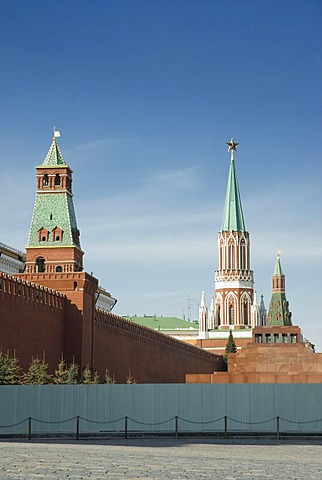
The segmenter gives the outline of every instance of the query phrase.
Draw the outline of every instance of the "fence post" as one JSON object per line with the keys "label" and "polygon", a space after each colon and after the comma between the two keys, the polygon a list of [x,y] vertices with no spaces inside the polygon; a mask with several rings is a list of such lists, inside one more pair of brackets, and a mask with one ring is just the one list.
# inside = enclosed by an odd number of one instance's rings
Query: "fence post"
{"label": "fence post", "polygon": [[28,417],[28,439],[31,440],[32,432],[32,417]]}
{"label": "fence post", "polygon": [[128,437],[128,416],[125,416],[125,420],[124,435],[125,439],[129,438]]}
{"label": "fence post", "polygon": [[76,419],[76,440],[79,440],[80,424],[80,416],[77,416]]}
{"label": "fence post", "polygon": [[178,438],[178,416],[175,416],[175,436],[177,440]]}
{"label": "fence post", "polygon": [[227,416],[224,416],[224,438],[227,439],[228,437],[227,419]]}
{"label": "fence post", "polygon": [[276,435],[278,441],[280,438],[280,418],[278,415],[276,418]]}

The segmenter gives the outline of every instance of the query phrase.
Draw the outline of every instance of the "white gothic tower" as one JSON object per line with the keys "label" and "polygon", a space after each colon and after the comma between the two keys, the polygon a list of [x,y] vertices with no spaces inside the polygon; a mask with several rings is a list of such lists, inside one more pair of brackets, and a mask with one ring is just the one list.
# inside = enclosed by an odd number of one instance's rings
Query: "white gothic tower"
{"label": "white gothic tower", "polygon": [[253,326],[256,321],[252,317],[252,306],[254,298],[254,290],[253,273],[250,266],[250,244],[249,233],[246,231],[240,195],[235,166],[234,153],[238,144],[232,139],[227,143],[231,158],[224,210],[221,232],[218,233],[218,242],[219,254],[218,269],[215,274],[215,326],[221,329],[241,329]]}

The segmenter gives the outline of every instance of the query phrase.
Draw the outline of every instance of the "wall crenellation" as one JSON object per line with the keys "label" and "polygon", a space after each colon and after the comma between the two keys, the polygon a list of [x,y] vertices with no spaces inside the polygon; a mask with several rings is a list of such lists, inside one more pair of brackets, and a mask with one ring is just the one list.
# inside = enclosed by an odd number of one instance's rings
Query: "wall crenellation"
{"label": "wall crenellation", "polygon": [[13,276],[0,272],[0,294],[8,294],[16,298],[16,300],[20,299],[41,305],[52,307],[62,310],[64,307],[65,295],[49,288],[41,286]]}
{"label": "wall crenellation", "polygon": [[110,329],[117,330],[119,335],[126,335],[130,334],[132,338],[140,342],[153,342],[168,348],[179,350],[183,353],[187,353],[207,359],[214,360],[214,354],[206,352],[205,350],[197,348],[181,341],[165,335],[147,327],[137,324],[109,312],[103,311],[105,310],[96,309],[95,322],[97,327],[101,327]]}

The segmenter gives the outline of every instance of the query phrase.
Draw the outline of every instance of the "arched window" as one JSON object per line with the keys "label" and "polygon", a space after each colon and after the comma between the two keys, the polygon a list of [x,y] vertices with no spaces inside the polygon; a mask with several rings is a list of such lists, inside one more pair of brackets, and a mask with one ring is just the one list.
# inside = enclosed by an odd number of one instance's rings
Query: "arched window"
{"label": "arched window", "polygon": [[62,241],[63,239],[63,232],[60,227],[58,227],[56,226],[52,231],[52,240],[55,241]]}
{"label": "arched window", "polygon": [[41,273],[45,272],[45,259],[42,257],[38,257],[36,261],[36,271],[37,273]]}
{"label": "arched window", "polygon": [[229,305],[229,323],[230,325],[234,325],[234,309],[233,305]]}
{"label": "arched window", "polygon": [[240,246],[240,269],[242,270],[246,269],[245,258],[245,244],[243,240]]}
{"label": "arched window", "polygon": [[42,229],[38,230],[38,236],[39,242],[46,242],[48,241],[48,237],[49,233],[47,229],[44,228],[40,228]]}
{"label": "arched window", "polygon": [[220,305],[218,305],[217,308],[217,325],[221,325],[221,314]]}
{"label": "arched window", "polygon": [[244,325],[248,325],[248,307],[247,302],[244,302],[243,305],[243,323]]}
{"label": "arched window", "polygon": [[235,249],[233,244],[231,243],[230,242],[229,249],[229,269],[234,269],[235,267]]}
{"label": "arched window", "polygon": [[43,186],[48,186],[49,184],[49,179],[48,174],[44,174],[43,177]]}
{"label": "arched window", "polygon": [[61,181],[60,174],[56,173],[55,176],[55,186],[59,186],[61,183]]}
{"label": "arched window", "polygon": [[61,272],[63,271],[62,266],[56,266],[56,272],[60,273]]}

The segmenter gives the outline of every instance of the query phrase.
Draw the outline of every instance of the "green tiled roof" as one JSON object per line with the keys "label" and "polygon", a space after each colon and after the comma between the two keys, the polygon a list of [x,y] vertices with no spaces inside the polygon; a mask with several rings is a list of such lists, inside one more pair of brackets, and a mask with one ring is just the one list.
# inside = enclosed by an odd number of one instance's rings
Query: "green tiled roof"
{"label": "green tiled roof", "polygon": [[145,316],[141,317],[135,316],[125,316],[124,318],[138,324],[157,330],[188,330],[186,329],[194,330],[198,330],[198,324],[193,323],[176,317],[167,317]]}
{"label": "green tiled roof", "polygon": [[[285,292],[283,287],[282,291],[273,291],[270,303],[269,310],[267,317],[267,325],[271,326],[280,325],[292,325],[291,317],[292,315],[289,309],[289,302],[287,301]],[[279,281],[281,286],[284,281],[284,275],[282,271],[280,259],[280,255],[278,253],[273,275],[273,277],[282,277]]]}
{"label": "green tiled roof", "polygon": [[222,231],[245,231],[245,226],[240,195],[234,160],[232,158],[230,165],[226,195],[225,202],[223,219],[222,226]]}
{"label": "green tiled roof", "polygon": [[[29,236],[28,247],[72,246],[76,246],[80,248],[79,236],[73,202],[72,195],[65,190],[58,191],[37,192]],[[42,166],[56,166],[67,167],[59,148],[57,144],[56,138],[54,138]],[[39,240],[39,231],[43,229],[49,231],[48,239],[44,242]],[[53,239],[53,231],[56,227],[61,229],[63,233],[59,241]]]}
{"label": "green tiled roof", "polygon": [[275,326],[292,325],[291,317],[291,313],[289,310],[289,302],[287,301],[285,293],[277,293],[273,292],[270,303],[269,310],[267,317],[267,326]]}
{"label": "green tiled roof", "polygon": [[277,258],[274,271],[273,275],[275,276],[278,275],[283,275],[283,274],[281,266],[280,257],[278,254]]}
{"label": "green tiled roof", "polygon": [[[72,198],[66,193],[60,193],[45,193],[37,194],[35,202],[34,210],[29,237],[28,247],[40,246],[44,246],[44,242],[39,242],[39,230],[43,228],[49,231],[49,238],[45,246],[72,246],[76,245],[80,248],[80,245],[74,242],[72,232],[77,230],[76,218]],[[55,242],[50,234],[55,227],[61,228],[63,232],[62,240]]]}
{"label": "green tiled roof", "polygon": [[50,148],[43,163],[43,166],[66,166],[65,160],[64,159],[62,155],[56,140],[54,137]]}

